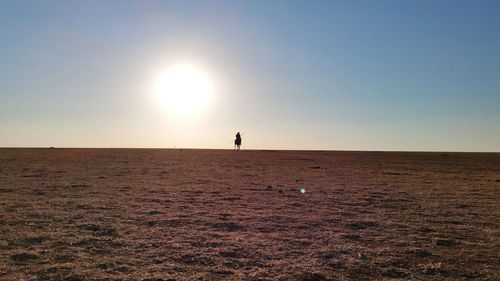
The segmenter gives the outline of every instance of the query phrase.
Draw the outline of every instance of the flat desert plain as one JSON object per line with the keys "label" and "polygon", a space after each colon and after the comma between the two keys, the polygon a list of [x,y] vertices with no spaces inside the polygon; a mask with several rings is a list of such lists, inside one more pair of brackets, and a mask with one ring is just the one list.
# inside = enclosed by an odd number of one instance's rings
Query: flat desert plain
{"label": "flat desert plain", "polygon": [[436,153],[214,150],[147,149],[0,149],[0,280],[335,280],[500,280],[500,153]]}

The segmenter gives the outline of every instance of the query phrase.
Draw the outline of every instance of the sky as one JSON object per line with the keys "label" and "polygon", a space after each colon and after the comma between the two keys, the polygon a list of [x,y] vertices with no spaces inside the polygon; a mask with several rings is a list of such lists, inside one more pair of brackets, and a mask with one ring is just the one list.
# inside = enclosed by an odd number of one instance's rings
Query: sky
{"label": "sky", "polygon": [[[314,1],[299,0],[281,1],[148,1],[0,0],[0,147],[87,147],[232,148],[235,132],[242,132],[243,149],[380,150],[441,151],[500,151],[500,1],[449,0],[377,1],[344,0]],[[203,71],[213,84],[213,94],[210,104],[192,116],[175,116],[153,98],[155,79],[168,68],[178,63],[189,64]]]}

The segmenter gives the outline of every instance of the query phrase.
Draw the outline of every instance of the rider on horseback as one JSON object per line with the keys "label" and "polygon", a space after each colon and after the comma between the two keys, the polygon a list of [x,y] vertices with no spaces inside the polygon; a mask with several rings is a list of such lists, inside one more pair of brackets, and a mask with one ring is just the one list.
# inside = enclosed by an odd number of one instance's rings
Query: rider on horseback
{"label": "rider on horseback", "polygon": [[239,150],[241,145],[242,140],[241,137],[240,133],[239,131],[236,135],[236,138],[234,143],[235,145],[234,149],[235,149]]}

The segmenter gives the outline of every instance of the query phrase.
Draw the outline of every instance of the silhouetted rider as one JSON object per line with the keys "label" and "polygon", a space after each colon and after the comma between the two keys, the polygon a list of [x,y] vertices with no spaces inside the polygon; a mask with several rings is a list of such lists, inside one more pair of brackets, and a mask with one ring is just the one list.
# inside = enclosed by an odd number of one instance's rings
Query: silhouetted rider
{"label": "silhouetted rider", "polygon": [[235,145],[234,149],[235,149],[239,150],[242,142],[241,136],[239,131],[236,135],[236,138],[234,143]]}

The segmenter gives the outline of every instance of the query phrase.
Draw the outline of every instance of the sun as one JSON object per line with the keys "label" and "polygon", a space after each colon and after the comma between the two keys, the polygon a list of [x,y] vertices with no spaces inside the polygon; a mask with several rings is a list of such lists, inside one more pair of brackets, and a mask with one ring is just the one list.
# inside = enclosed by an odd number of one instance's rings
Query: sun
{"label": "sun", "polygon": [[188,64],[175,64],[159,75],[155,83],[154,94],[159,104],[170,112],[182,117],[190,116],[202,112],[208,105],[212,99],[213,91],[213,87],[212,82],[204,72],[192,65]]}

